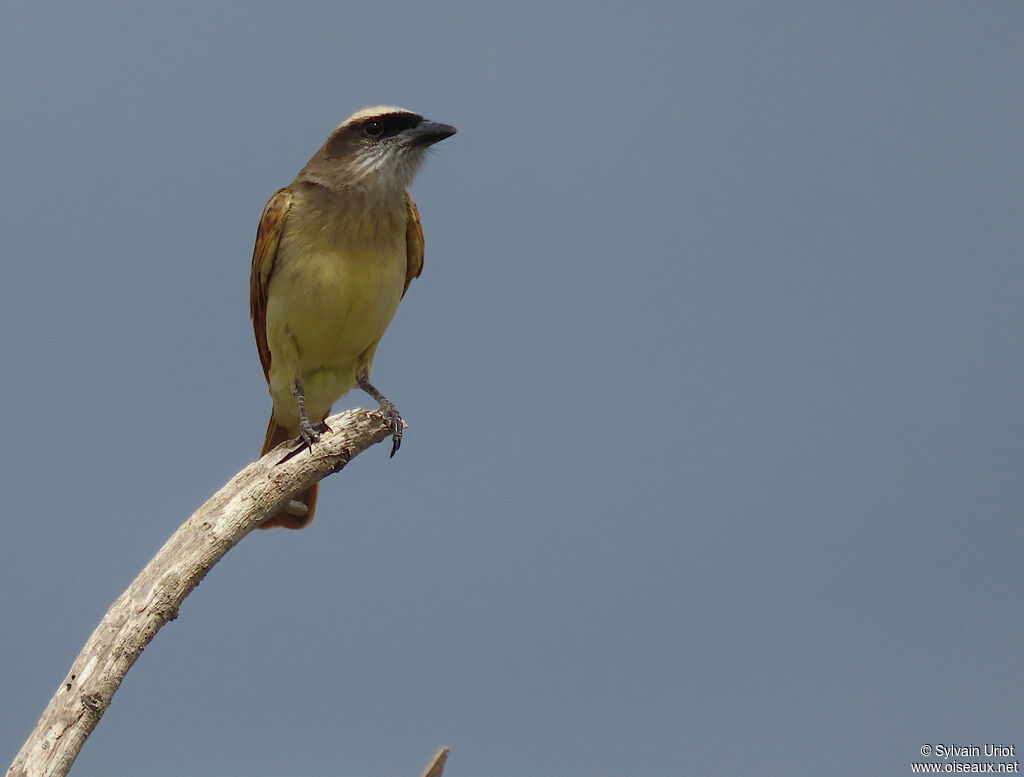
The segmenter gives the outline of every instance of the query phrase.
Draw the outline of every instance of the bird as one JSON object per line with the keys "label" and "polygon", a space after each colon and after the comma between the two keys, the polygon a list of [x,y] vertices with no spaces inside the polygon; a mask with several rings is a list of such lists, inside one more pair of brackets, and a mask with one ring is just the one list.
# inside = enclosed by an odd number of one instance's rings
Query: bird
{"label": "bird", "polygon": [[[422,273],[425,243],[419,211],[408,189],[432,145],[457,133],[455,128],[397,106],[379,105],[357,110],[335,129],[289,185],[275,192],[263,210],[257,231],[250,276],[250,310],[258,352],[273,405],[261,455],[289,440],[299,438],[297,452],[313,446],[326,428],[325,420],[335,402],[357,386],[375,400],[392,434],[392,457],[401,445],[404,424],[396,406],[371,384],[369,379],[376,350],[412,280]],[[259,526],[302,529],[313,520],[318,494],[318,483],[290,499],[282,510]]]}

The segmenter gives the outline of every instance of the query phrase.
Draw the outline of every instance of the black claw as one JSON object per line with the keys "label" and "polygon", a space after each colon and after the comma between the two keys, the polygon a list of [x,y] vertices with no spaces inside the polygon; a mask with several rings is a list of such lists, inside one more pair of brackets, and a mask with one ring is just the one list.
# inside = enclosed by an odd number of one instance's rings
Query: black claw
{"label": "black claw", "polygon": [[404,425],[403,420],[395,405],[370,384],[365,374],[357,376],[357,385],[377,401],[380,405],[380,415],[392,433],[393,445],[389,458],[394,457],[401,444]]}
{"label": "black claw", "polygon": [[313,444],[319,440],[323,432],[328,432],[332,431],[325,422],[321,422],[317,427],[307,424],[300,424],[299,437],[299,441],[297,447],[284,456],[278,463],[279,465],[284,463],[292,458],[304,450],[312,449]]}
{"label": "black claw", "polygon": [[387,400],[381,403],[381,415],[392,433],[393,445],[390,453],[389,458],[393,457],[400,447],[402,439],[404,424],[400,414],[394,404]]}
{"label": "black claw", "polygon": [[300,428],[300,436],[305,446],[311,448],[313,444],[319,440],[320,434],[315,429],[311,427],[304,427]]}
{"label": "black claw", "polygon": [[312,447],[313,443],[318,441],[323,433],[332,431],[324,421],[314,426],[308,423],[300,424],[299,435],[307,447]]}

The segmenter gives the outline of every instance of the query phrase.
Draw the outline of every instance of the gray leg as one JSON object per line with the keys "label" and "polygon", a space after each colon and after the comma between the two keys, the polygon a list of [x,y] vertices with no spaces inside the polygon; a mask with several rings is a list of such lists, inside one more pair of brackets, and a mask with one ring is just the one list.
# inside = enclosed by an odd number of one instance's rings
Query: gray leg
{"label": "gray leg", "polygon": [[312,426],[306,413],[304,394],[304,389],[300,380],[295,378],[293,385],[293,394],[297,402],[300,420],[299,434],[307,447],[311,447],[313,443],[319,440],[320,434],[318,430]]}

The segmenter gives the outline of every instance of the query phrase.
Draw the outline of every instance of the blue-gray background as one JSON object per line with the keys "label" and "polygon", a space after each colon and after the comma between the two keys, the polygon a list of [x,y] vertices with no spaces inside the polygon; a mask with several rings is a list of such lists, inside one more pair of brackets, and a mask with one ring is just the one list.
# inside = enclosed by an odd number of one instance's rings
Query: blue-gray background
{"label": "blue-gray background", "polygon": [[[905,774],[924,743],[1023,743],[1021,603],[1024,496],[1024,165],[1024,6],[1018,3],[395,3],[6,3],[0,28],[2,131],[2,493],[6,526],[0,554],[0,756],[12,758],[98,619],[174,528],[258,452],[270,408],[248,321],[248,271],[260,209],[351,110],[394,102],[460,128],[434,154],[414,186],[427,232],[427,261],[379,350],[374,376],[411,424],[396,460],[380,445],[326,484],[312,529],[251,535],[216,567],[136,664],[77,763],[75,775],[417,775],[438,745],[452,745],[450,775]],[[371,404],[355,394],[338,407]]]}

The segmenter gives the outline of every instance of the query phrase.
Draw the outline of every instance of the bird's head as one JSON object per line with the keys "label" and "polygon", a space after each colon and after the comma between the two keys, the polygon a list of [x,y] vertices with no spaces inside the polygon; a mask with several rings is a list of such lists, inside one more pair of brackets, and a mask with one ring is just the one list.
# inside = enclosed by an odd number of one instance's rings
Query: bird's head
{"label": "bird's head", "polygon": [[388,199],[404,194],[422,164],[427,148],[456,133],[455,127],[426,120],[420,115],[396,106],[373,106],[356,112],[347,118],[331,135],[302,171],[297,180],[305,180],[334,188],[340,188]]}

